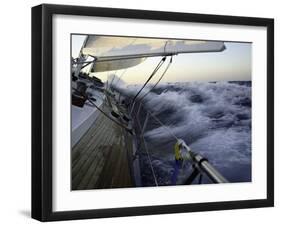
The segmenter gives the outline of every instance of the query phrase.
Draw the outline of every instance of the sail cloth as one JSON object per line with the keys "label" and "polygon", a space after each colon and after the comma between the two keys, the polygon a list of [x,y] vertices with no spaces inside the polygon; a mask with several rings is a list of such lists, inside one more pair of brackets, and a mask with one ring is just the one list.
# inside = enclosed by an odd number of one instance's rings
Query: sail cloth
{"label": "sail cloth", "polygon": [[155,38],[145,38],[125,37],[103,36],[89,36],[83,50],[83,54],[95,57],[95,62],[91,72],[97,72],[122,69],[134,66],[142,62],[146,57],[175,55],[182,53],[191,53],[214,52],[219,52],[225,50],[224,42],[218,41],[184,40],[159,39]]}
{"label": "sail cloth", "polygon": [[118,70],[135,66],[139,64],[145,60],[147,58],[136,58],[134,59],[127,59],[103,61],[96,61],[94,65],[95,66],[91,68],[91,72],[101,72],[114,70]]}

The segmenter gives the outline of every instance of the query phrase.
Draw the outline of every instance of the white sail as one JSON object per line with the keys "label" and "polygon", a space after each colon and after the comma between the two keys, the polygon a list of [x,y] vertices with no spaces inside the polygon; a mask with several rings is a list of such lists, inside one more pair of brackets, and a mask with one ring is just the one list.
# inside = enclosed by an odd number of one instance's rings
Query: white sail
{"label": "white sail", "polygon": [[99,61],[95,62],[94,67],[92,67],[91,72],[100,72],[116,70],[120,70],[120,69],[132,67],[137,65],[144,61],[147,58],[137,58],[133,59],[119,59],[107,61]]}
{"label": "white sail", "polygon": [[143,61],[144,60],[135,60],[138,58],[142,58],[157,56],[163,56],[176,55],[182,53],[191,53],[214,52],[219,52],[225,50],[224,42],[219,41],[175,40],[166,39],[148,38],[123,37],[105,36],[88,36],[87,42],[82,50],[83,54],[95,57],[95,63],[93,71],[98,71],[115,70],[134,66]]}

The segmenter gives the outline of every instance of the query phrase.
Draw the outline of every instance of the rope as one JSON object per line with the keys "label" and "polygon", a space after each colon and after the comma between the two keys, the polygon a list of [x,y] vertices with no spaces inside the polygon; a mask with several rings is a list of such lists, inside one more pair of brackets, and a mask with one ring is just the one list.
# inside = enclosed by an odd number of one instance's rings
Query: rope
{"label": "rope", "polygon": [[146,96],[157,86],[164,76],[169,68],[172,62],[172,57],[171,55],[170,61],[166,68],[162,74],[159,79],[151,89],[145,94],[141,97],[139,101],[141,101]]}
{"label": "rope", "polygon": [[116,70],[111,81],[109,87],[111,87],[115,78],[116,74],[115,76],[116,72]]}
{"label": "rope", "polygon": [[157,118],[153,113],[148,110],[147,111],[160,125],[164,127],[164,130],[165,128],[167,132],[174,138],[178,141],[180,139],[171,131],[172,130],[168,127]]}
{"label": "rope", "polygon": [[[154,170],[154,169],[150,155],[150,153],[149,153],[145,139],[142,132],[141,136],[141,140],[142,138],[144,146],[149,162],[153,177],[154,181],[156,186],[158,186],[158,183],[155,171]],[[152,116],[161,126],[163,126],[166,131],[174,138],[175,138],[177,142],[179,139],[169,128],[156,117],[153,113],[148,110],[146,110],[148,114]],[[141,130],[142,130],[138,117],[136,117],[137,122],[140,129]],[[142,102],[139,103],[142,104]],[[139,109],[140,111],[140,108]]]}
{"label": "rope", "polygon": [[[154,169],[150,155],[149,151],[148,150],[147,146],[143,133],[141,134],[141,138],[142,138],[145,150],[146,151],[149,162],[153,177],[154,181],[156,186],[158,186],[158,183],[155,171],[154,170]],[[170,135],[178,141],[178,139],[167,126],[160,121],[153,113],[147,110],[147,113],[150,115],[160,124],[167,130]],[[138,125],[141,131],[140,121],[139,123],[139,121],[137,117],[137,119]]]}
{"label": "rope", "polygon": [[[123,75],[124,75],[128,68],[125,68],[125,69],[119,77],[119,78],[116,83],[116,86],[117,84],[120,80]],[[129,47],[133,44],[134,44],[137,39],[136,37],[128,46]],[[113,80],[111,83],[111,87],[113,84]],[[116,71],[115,74],[117,71],[116,69]]]}
{"label": "rope", "polygon": [[124,70],[120,76],[119,77],[116,83],[115,82],[116,87],[122,77],[126,72],[128,68],[124,69]]}
{"label": "rope", "polygon": [[[143,141],[144,147],[147,154],[150,166],[154,180],[156,186],[158,186],[158,184],[155,172],[153,166],[152,161],[150,157],[150,153],[149,153],[145,139],[142,133],[141,137]],[[137,122],[140,130],[142,130],[140,123],[138,118],[137,117]]]}
{"label": "rope", "polygon": [[72,87],[72,89],[79,93],[81,95],[85,98],[95,107],[103,114],[109,119],[115,123],[119,126],[123,128],[127,131],[131,133],[131,131],[125,126],[119,122],[110,117],[110,116],[99,107],[91,100],[86,96],[78,90],[77,89]]}
{"label": "rope", "polygon": [[133,105],[136,99],[141,92],[145,87],[147,84],[152,78],[163,64],[165,62],[166,58],[166,56],[162,58],[156,67],[147,80],[142,87],[134,97],[131,104]]}
{"label": "rope", "polygon": [[[169,127],[168,127],[157,118],[153,113],[148,110],[145,110],[162,126],[163,126],[166,131],[177,141],[180,139],[173,133]],[[148,82],[152,77],[159,69],[162,65],[166,59],[166,57],[163,57],[156,67],[147,81],[141,89],[135,96],[133,99],[132,103],[134,103],[136,98]],[[141,103],[140,101],[151,91],[155,88],[164,76],[167,71],[169,68],[172,62],[172,57],[171,55],[170,61],[168,65],[163,73],[159,79],[156,83],[152,88],[151,90],[147,92],[144,96],[142,96],[139,102]]]}
{"label": "rope", "polygon": [[[174,138],[175,138],[176,142],[177,141],[180,139],[171,131],[172,130],[163,123],[150,111],[146,109],[147,113],[149,113],[160,125],[164,127],[164,130],[165,128],[167,132]],[[142,104],[142,102],[139,103]],[[131,99],[130,96],[129,98]]]}
{"label": "rope", "polygon": [[167,40],[164,47],[164,55],[166,52],[166,47],[169,41],[170,40]]}
{"label": "rope", "polygon": [[[152,78],[161,67],[164,63],[166,59],[166,55],[160,61],[155,68],[147,80],[142,87],[134,97],[131,103],[133,106],[135,102],[135,101],[145,87]],[[119,122],[113,119],[105,112],[86,96],[85,96],[79,92],[79,91],[74,88],[73,89],[77,91],[83,96],[95,107],[103,114],[109,119],[119,126],[125,129],[126,131],[131,132],[128,128]],[[144,137],[142,133],[142,138],[145,150],[146,151],[149,162],[154,180],[156,186],[158,186],[157,178],[154,169],[148,148]],[[168,127],[163,123],[151,112],[147,110],[147,113],[153,117],[173,138],[177,141],[180,139],[173,133],[169,127]],[[149,91],[150,92],[157,86],[164,76],[169,68],[172,62],[172,55],[169,63],[160,77],[153,87],[146,93],[140,98],[139,102],[144,99],[144,97],[148,95]],[[115,83],[117,85],[121,78],[126,72],[128,68],[126,68]],[[107,86],[106,90],[110,88],[113,84],[115,79],[115,75],[112,80],[110,86],[107,82]],[[141,130],[141,126],[140,123],[137,117],[138,124]],[[165,51],[167,43],[167,41],[164,48],[164,52]],[[131,45],[135,40],[130,44]]]}
{"label": "rope", "polygon": [[155,172],[153,167],[151,157],[150,159],[150,154],[149,154],[145,139],[144,139],[143,135],[142,137],[143,141],[146,152],[148,157],[149,161],[153,176],[155,183],[156,186],[158,186],[158,184]]}

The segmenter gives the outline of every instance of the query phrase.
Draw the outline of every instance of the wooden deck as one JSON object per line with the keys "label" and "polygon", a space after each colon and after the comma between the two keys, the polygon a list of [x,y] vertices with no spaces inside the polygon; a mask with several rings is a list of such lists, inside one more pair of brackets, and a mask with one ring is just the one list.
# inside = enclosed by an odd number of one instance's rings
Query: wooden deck
{"label": "wooden deck", "polygon": [[[131,165],[130,161],[132,152],[132,140],[129,134],[122,128],[101,113],[100,114],[94,123],[77,144],[72,148],[72,190],[99,189],[106,188],[134,187],[134,182],[130,165]],[[106,111],[110,116],[110,105],[104,103],[103,110]]]}

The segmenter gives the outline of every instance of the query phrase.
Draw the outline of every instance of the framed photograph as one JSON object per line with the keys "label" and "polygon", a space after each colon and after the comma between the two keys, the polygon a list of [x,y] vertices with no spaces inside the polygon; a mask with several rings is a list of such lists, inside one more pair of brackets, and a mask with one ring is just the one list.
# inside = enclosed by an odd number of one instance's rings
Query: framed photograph
{"label": "framed photograph", "polygon": [[125,216],[264,207],[274,206],[274,19],[152,11],[43,4],[32,8],[32,217],[41,221],[47,221]]}

